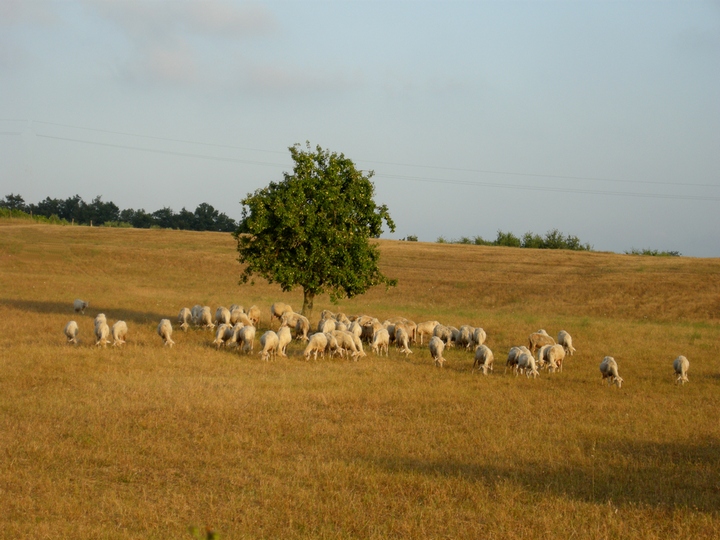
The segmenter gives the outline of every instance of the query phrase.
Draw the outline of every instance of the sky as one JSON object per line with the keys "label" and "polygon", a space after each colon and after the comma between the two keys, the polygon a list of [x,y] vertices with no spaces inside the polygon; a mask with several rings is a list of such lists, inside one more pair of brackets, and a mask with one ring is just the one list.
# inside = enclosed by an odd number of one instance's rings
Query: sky
{"label": "sky", "polygon": [[192,210],[204,201],[238,221],[242,198],[293,170],[288,146],[308,142],[352,159],[361,170],[374,171],[375,202],[387,205],[397,229],[382,236],[394,240],[415,234],[422,242],[480,236],[493,241],[498,231],[541,234],[556,229],[600,250],[621,253],[634,249],[673,250],[692,257],[720,257],[720,2],[696,0],[420,1],[46,0],[0,0],[0,197],[19,193],[27,203],[79,195],[88,203],[98,195],[122,208]]}

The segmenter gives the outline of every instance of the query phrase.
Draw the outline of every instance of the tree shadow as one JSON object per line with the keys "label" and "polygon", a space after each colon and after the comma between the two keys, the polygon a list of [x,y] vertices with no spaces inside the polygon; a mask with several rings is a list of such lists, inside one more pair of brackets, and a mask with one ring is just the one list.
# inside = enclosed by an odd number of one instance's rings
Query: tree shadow
{"label": "tree shadow", "polygon": [[6,298],[0,298],[0,305],[4,305],[27,312],[44,313],[63,314],[69,317],[77,317],[88,316],[92,318],[99,313],[105,313],[108,318],[141,324],[155,323],[164,318],[175,319],[171,314],[161,314],[156,312],[131,310],[123,308],[110,308],[92,305],[87,308],[84,315],[74,312],[72,303],[64,302],[41,301],[25,300]]}
{"label": "tree shadow", "polygon": [[601,443],[588,442],[582,447],[586,449],[586,463],[574,464],[563,460],[553,463],[517,459],[504,465],[457,461],[430,461],[412,457],[359,457],[391,473],[417,473],[430,476],[461,478],[486,485],[491,491],[503,482],[510,481],[531,492],[566,497],[588,503],[604,503],[610,501],[616,505],[629,504],[646,505],[659,508],[686,508],[717,515],[720,511],[720,441],[713,439],[706,439],[690,443],[663,443],[628,441]]}

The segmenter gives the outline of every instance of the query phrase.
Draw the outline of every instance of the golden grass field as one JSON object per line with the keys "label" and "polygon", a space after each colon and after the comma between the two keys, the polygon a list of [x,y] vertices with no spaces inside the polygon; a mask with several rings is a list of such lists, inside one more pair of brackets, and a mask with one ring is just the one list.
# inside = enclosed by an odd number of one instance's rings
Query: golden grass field
{"label": "golden grass field", "polygon": [[[0,237],[0,538],[189,539],[188,526],[211,527],[222,539],[289,538],[619,538],[720,538],[720,259],[670,258],[391,241],[380,241],[382,272],[400,280],[397,288],[380,288],[334,307],[325,296],[316,299],[313,324],[322,309],[387,318],[394,316],[484,327],[496,359],[495,372],[487,377],[472,371],[472,352],[450,350],[444,369],[433,367],[427,348],[415,345],[409,359],[392,350],[388,358],[302,360],[300,343],[293,343],[288,358],[270,362],[213,347],[211,331],[174,331],[175,348],[164,348],[155,331],[161,317],[175,321],[181,307],[256,304],[264,311],[258,336],[269,326],[269,306],[276,300],[302,306],[302,289],[283,294],[275,284],[238,285],[240,269],[232,236],[218,233],[52,226],[2,219]],[[533,380],[502,373],[507,351],[539,328],[570,331],[578,353],[566,360],[564,371]],[[128,342],[123,349],[94,347],[91,322],[98,312],[129,323]],[[621,389],[602,385],[598,365],[605,355],[615,356],[625,382]],[[681,353],[690,358],[689,384],[675,386],[671,361]],[[73,318],[80,324],[80,345],[66,346],[62,327]],[[75,297],[91,302],[84,316],[72,313]]]}

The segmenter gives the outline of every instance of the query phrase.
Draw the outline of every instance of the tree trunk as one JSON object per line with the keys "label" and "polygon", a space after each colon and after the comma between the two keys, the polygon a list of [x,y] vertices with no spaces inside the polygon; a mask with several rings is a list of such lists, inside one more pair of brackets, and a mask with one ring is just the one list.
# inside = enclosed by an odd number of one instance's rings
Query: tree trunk
{"label": "tree trunk", "polygon": [[302,309],[301,314],[310,320],[311,314],[312,316],[313,305],[315,293],[304,289],[304,294],[303,305]]}

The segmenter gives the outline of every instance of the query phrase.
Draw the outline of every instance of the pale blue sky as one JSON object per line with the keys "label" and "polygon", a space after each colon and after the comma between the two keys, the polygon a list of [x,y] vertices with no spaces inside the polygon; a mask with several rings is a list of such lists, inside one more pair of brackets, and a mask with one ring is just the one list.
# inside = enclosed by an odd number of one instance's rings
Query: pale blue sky
{"label": "pale blue sky", "polygon": [[97,194],[123,208],[191,210],[204,201],[238,220],[241,198],[292,169],[287,146],[306,140],[350,157],[362,168],[375,170],[376,202],[388,205],[398,228],[391,239],[413,234],[426,241],[479,235],[494,240],[497,230],[543,234],[554,227],[602,250],[621,252],[634,248],[673,250],[690,256],[720,257],[720,3],[716,1],[559,1],[495,2],[419,1],[291,2],[72,0],[0,0],[0,197],[17,192],[29,202],[80,195],[89,203]]}

